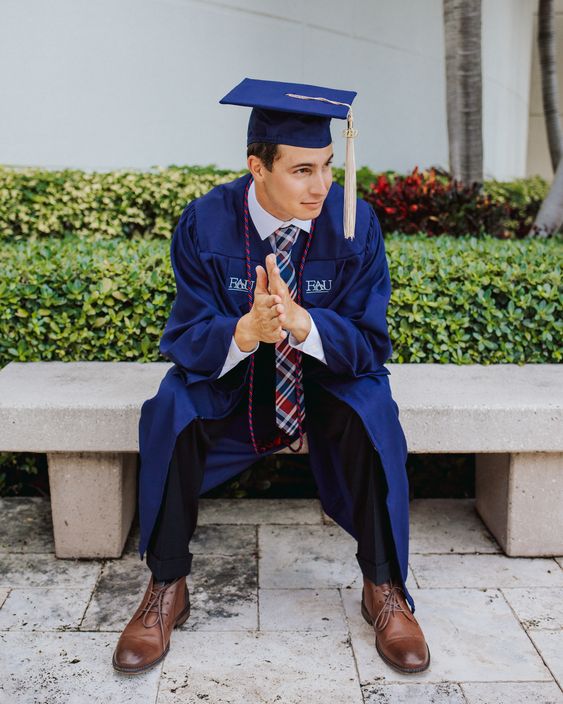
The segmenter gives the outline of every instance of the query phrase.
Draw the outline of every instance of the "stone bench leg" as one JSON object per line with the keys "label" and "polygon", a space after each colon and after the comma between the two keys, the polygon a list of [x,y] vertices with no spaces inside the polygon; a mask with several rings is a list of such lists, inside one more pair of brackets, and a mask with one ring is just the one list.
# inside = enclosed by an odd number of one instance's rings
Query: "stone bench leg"
{"label": "stone bench leg", "polygon": [[49,480],[56,556],[60,558],[84,558],[121,557],[136,508],[137,453],[101,453],[81,452],[77,453],[47,453]]}
{"label": "stone bench leg", "polygon": [[476,510],[508,556],[544,556],[563,555],[563,453],[538,452],[534,453],[493,453],[476,455]]}

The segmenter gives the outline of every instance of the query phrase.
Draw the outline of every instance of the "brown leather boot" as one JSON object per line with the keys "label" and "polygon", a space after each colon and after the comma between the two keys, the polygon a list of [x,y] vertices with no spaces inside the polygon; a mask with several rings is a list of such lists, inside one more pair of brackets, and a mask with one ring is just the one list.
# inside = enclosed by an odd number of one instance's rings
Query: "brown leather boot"
{"label": "brown leather boot", "polygon": [[362,593],[361,611],[364,618],[374,628],[376,649],[383,660],[392,667],[402,673],[416,673],[426,670],[430,663],[430,652],[421,628],[409,607],[402,588],[392,580],[377,586],[364,576],[364,587]]}
{"label": "brown leather boot", "polygon": [[168,584],[155,583],[152,574],[150,581],[140,605],[121,634],[114,652],[112,662],[114,668],[121,672],[132,674],[140,673],[150,668],[162,660],[168,654],[171,631],[185,622],[190,615],[190,601],[185,575]]}

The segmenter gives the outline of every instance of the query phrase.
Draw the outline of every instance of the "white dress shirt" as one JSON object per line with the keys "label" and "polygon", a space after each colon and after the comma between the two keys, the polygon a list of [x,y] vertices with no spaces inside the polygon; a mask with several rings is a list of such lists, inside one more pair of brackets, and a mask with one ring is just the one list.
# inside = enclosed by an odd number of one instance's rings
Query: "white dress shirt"
{"label": "white dress shirt", "polygon": [[[300,220],[294,217],[290,222],[285,222],[273,216],[260,205],[256,197],[254,180],[248,191],[248,200],[249,214],[262,241],[269,237],[274,254],[276,250],[275,239],[275,231],[282,227],[286,227],[292,224],[297,225],[301,230],[310,231],[311,220]],[[311,323],[311,328],[305,340],[299,343],[292,333],[289,333],[288,342],[294,348],[315,357],[326,364],[326,360],[320,335],[313,319],[309,316]],[[238,363],[257,350],[260,343],[256,344],[255,348],[247,352],[240,350],[233,336],[224,366],[218,378],[225,374]]]}

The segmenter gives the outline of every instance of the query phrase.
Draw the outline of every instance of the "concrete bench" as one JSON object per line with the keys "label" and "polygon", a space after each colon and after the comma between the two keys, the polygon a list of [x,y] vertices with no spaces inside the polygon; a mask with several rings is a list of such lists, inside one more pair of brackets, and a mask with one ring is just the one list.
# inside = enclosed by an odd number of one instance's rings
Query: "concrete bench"
{"label": "concrete bench", "polygon": [[[563,368],[559,365],[513,365],[387,364],[393,396],[397,402],[410,453],[476,453],[476,509],[507,555],[518,556],[563,555]],[[138,423],[142,402],[154,395],[170,363],[98,362],[46,362],[38,363],[9,363],[0,373],[0,451],[47,452],[56,555],[60,557],[120,557],[135,512],[138,447]]]}

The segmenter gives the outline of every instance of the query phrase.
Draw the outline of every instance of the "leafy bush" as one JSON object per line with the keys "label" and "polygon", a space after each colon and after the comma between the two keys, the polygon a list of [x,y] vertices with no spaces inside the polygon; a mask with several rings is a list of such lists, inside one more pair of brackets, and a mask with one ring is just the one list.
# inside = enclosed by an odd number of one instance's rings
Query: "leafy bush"
{"label": "leafy bush", "polygon": [[[486,236],[479,239],[445,236],[429,239],[423,234],[406,237],[394,234],[386,236],[386,249],[392,281],[392,296],[387,317],[394,351],[390,362],[515,363],[561,362],[561,322],[556,315],[561,302],[560,239],[505,241]],[[94,242],[74,237],[6,243],[0,251],[0,366],[10,361],[63,360],[110,360],[155,361],[160,359],[158,346],[175,294],[167,240],[139,240],[108,239]]]}
{"label": "leafy bush", "polygon": [[562,361],[560,342],[563,324],[559,312],[562,304],[561,281],[561,237],[549,240],[527,239],[515,241],[502,241],[489,236],[464,238],[441,237],[431,240],[418,234],[408,238],[396,235],[386,241],[387,255],[389,260],[393,291],[388,315],[394,350],[391,362],[481,363],[553,363]]}
{"label": "leafy bush", "polygon": [[[173,166],[146,172],[121,170],[107,173],[91,173],[75,170],[49,171],[30,168],[20,169],[0,168],[0,240],[20,240],[68,236],[72,234],[89,239],[106,239],[117,237],[132,239],[169,238],[186,203],[210,190],[215,185],[231,180],[245,172],[235,172],[208,167],[190,167]],[[526,235],[548,187],[540,177],[507,183],[487,181],[482,188],[458,186],[445,171],[434,169],[420,171],[416,167],[411,174],[401,175],[390,171],[378,174],[363,166],[357,173],[358,194],[373,205],[386,232],[400,231],[406,234],[424,232],[431,236],[444,234],[481,236],[488,234],[501,238],[521,238]],[[335,180],[343,184],[343,169],[334,169]]]}
{"label": "leafy bush", "polygon": [[49,171],[35,168],[13,169],[0,167],[0,239],[21,240],[49,237],[62,237],[73,234],[90,239],[121,237],[134,239],[143,238],[169,238],[180,215],[187,202],[206,193],[214,186],[231,180],[241,174],[209,167],[189,167],[171,166],[150,172],[120,170],[106,173],[91,173],[75,170]]}
{"label": "leafy bush", "polygon": [[445,172],[434,168],[420,172],[416,167],[410,175],[402,176],[391,173],[381,174],[367,187],[367,174],[362,175],[360,186],[363,198],[372,204],[382,223],[382,227],[388,231],[399,231],[405,234],[424,232],[431,236],[446,234],[457,236],[482,236],[488,234],[502,239],[523,238],[528,234],[542,201],[548,190],[547,183],[539,177],[532,179],[523,179],[509,184],[496,181],[487,182],[482,186],[476,184],[465,186],[454,180]]}
{"label": "leafy bush", "polygon": [[0,496],[16,496],[20,495],[43,496],[49,496],[49,489],[46,456],[44,453],[22,453],[0,452]]}
{"label": "leafy bush", "polygon": [[[119,171],[102,174],[72,170],[10,169],[0,167],[0,297],[0,368],[10,361],[79,361],[98,360],[163,361],[157,348],[174,298],[174,283],[169,257],[169,239],[186,202],[243,173],[212,168],[174,166],[150,172]],[[560,236],[547,240],[523,239],[549,186],[540,177],[507,183],[486,181],[482,189],[462,189],[438,169],[402,176],[389,171],[378,175],[364,167],[358,170],[358,193],[373,204],[384,228],[393,291],[387,318],[394,350],[390,362],[519,363],[561,362],[561,323],[556,316],[561,307]],[[0,495],[19,492],[31,482],[36,494],[48,491],[44,462],[44,457],[0,452]],[[265,491],[273,473],[269,469],[265,478],[253,472],[232,481],[235,494]],[[343,184],[343,169],[334,169],[336,180]],[[502,242],[511,237],[521,241]]]}

